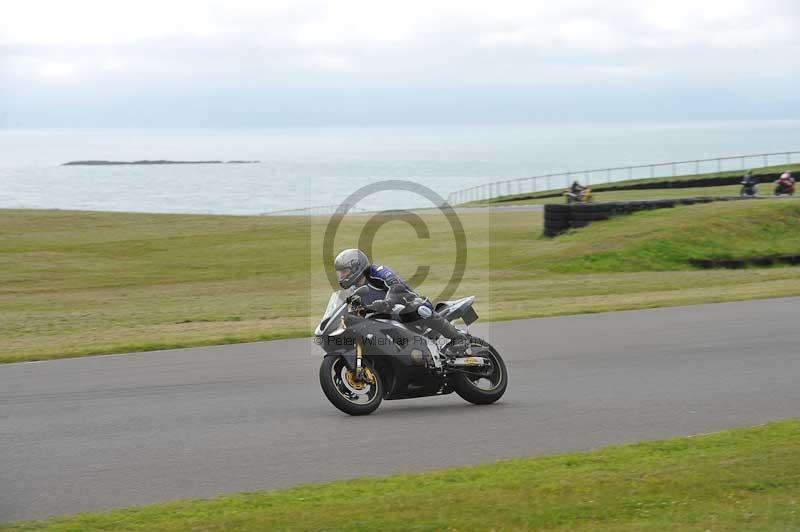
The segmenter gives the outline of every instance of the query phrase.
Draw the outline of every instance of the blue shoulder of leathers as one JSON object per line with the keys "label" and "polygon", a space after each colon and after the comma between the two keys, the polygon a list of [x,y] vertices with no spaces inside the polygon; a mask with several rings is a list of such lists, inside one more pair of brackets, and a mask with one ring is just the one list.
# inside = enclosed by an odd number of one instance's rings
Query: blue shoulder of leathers
{"label": "blue shoulder of leathers", "polygon": [[373,264],[369,267],[368,272],[368,276],[372,279],[379,279],[385,282],[397,278],[397,276],[394,271],[387,267],[386,266]]}

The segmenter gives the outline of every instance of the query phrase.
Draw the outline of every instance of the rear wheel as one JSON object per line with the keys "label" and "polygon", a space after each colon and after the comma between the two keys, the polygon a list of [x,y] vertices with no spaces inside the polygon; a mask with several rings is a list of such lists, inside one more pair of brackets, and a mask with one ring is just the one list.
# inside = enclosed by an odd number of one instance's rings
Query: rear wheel
{"label": "rear wheel", "polygon": [[506,390],[508,382],[508,375],[505,364],[497,350],[487,342],[477,337],[470,337],[471,348],[473,355],[489,359],[491,363],[488,368],[476,368],[456,373],[453,378],[453,385],[457,394],[465,400],[474,404],[490,404],[500,399]]}
{"label": "rear wheel", "polygon": [[319,374],[321,387],[328,400],[338,409],[350,415],[366,415],[372,413],[382,403],[383,386],[379,375],[366,360],[362,359],[364,377],[361,381],[356,379],[355,370],[349,368],[344,358],[339,356],[325,356],[321,364]]}

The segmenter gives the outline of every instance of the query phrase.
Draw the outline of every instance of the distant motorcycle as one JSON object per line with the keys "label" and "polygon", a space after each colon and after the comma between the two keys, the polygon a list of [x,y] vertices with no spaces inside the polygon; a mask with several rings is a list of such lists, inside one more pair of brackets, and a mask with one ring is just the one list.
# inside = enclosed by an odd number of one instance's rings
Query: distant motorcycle
{"label": "distant motorcycle", "polygon": [[758,195],[758,182],[754,180],[743,180],[741,183],[742,187],[740,191],[740,197],[754,197]]}
{"label": "distant motorcycle", "polygon": [[577,192],[570,189],[566,190],[563,194],[566,198],[567,204],[580,203],[593,203],[593,197],[591,188],[586,187]]}
{"label": "distant motorcycle", "polygon": [[[476,404],[490,404],[501,398],[507,388],[508,376],[505,364],[499,352],[486,341],[469,335],[469,355],[451,355],[444,337],[415,321],[402,322],[402,304],[387,314],[370,314],[362,303],[359,292],[368,288],[364,287],[355,291],[341,290],[332,294],[322,319],[315,331],[315,339],[325,352],[319,371],[320,384],[325,395],[336,408],[350,415],[371,414],[384,400],[401,399],[456,393],[467,401]],[[468,326],[479,318],[472,307],[475,297],[470,297],[438,303],[434,310],[451,322],[461,318]]]}
{"label": "distant motorcycle", "polygon": [[775,182],[774,196],[793,196],[795,192],[795,184],[794,180],[780,179]]}

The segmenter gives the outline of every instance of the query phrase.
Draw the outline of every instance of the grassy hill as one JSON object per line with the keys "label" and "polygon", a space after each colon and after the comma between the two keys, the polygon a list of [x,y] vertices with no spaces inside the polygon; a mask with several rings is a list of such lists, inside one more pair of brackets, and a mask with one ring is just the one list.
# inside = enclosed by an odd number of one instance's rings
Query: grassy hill
{"label": "grassy hill", "polygon": [[800,253],[800,202],[789,200],[722,202],[696,206],[647,211],[631,216],[617,217],[602,223],[596,223],[588,230],[576,231],[558,238],[558,243],[550,248],[541,247],[541,259],[549,270],[555,272],[609,272],[671,270],[685,270],[690,258],[745,258],[765,255]]}
{"label": "grassy hill", "polygon": [[[209,216],[7,210],[0,212],[0,362],[6,362],[236,342],[310,335],[330,292],[323,269],[320,251],[327,218]],[[475,294],[481,319],[508,319],[688,304],[800,294],[799,271],[791,267],[722,271],[696,270],[685,263],[688,258],[775,253],[800,253],[800,210],[793,200],[750,202],[728,202],[646,212],[602,222],[552,240],[541,238],[542,214],[535,212],[490,213],[482,210],[460,216],[468,244],[467,264],[457,294]],[[392,220],[377,229],[374,260],[393,266],[402,277],[411,278],[419,264],[431,267],[419,290],[433,298],[449,281],[455,253],[451,228],[443,217],[427,211],[420,214],[431,234],[421,239],[407,223]],[[364,215],[347,219],[336,238],[335,249],[357,246],[363,225],[382,223]]]}

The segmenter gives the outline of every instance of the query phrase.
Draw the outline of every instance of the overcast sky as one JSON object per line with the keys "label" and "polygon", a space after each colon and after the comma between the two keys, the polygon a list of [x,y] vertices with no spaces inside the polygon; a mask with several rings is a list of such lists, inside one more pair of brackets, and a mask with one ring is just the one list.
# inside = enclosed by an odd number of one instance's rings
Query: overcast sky
{"label": "overcast sky", "polygon": [[581,0],[538,1],[345,1],[61,0],[0,0],[0,127],[124,127],[261,126],[295,124],[369,124],[494,123],[563,120],[621,120],[799,118],[800,4],[797,0],[623,0],[596,2]]}

